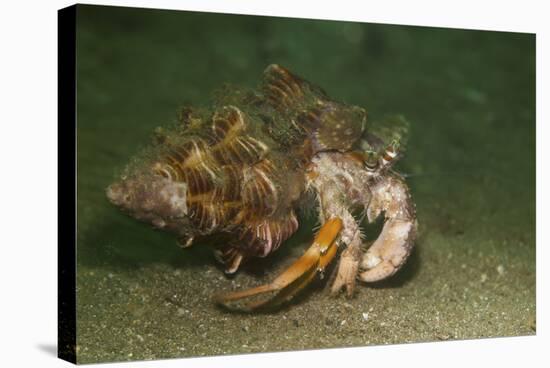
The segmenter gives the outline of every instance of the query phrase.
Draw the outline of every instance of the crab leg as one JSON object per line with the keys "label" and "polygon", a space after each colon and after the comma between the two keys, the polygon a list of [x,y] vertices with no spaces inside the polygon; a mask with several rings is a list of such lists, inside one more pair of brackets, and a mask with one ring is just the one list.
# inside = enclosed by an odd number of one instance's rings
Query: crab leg
{"label": "crab leg", "polygon": [[287,269],[273,280],[271,283],[240,291],[225,293],[215,297],[215,301],[231,309],[236,309],[250,311],[261,308],[270,307],[274,307],[288,300],[298,293],[301,289],[311,282],[317,272],[321,272],[334,257],[337,249],[336,240],[342,228],[342,220],[339,218],[332,218],[323,225],[318,233],[309,249]]}

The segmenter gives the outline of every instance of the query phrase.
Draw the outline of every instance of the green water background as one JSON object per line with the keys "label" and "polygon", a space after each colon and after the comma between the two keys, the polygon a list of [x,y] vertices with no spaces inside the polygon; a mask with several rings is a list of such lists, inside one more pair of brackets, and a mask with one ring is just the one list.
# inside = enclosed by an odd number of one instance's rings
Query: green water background
{"label": "green water background", "polygon": [[[77,351],[79,363],[257,352],[535,334],[535,312],[535,35],[525,34],[182,12],[79,5],[77,23],[77,191]],[[420,231],[416,249],[404,268],[394,278],[375,285],[358,285],[354,299],[328,297],[324,281],[317,281],[291,305],[275,313],[250,315],[231,314],[217,308],[209,298],[217,291],[260,284],[267,281],[301,254],[313,236],[312,224],[305,222],[298,233],[277,253],[245,269],[232,279],[226,278],[207,248],[198,246],[182,251],[171,235],[158,232],[119,213],[105,198],[104,190],[133,154],[149,143],[154,127],[174,123],[178,109],[184,105],[208,104],[214,90],[226,82],[253,88],[259,83],[262,71],[269,63],[279,63],[319,85],[338,100],[366,107],[372,120],[387,113],[404,113],[412,127],[408,150],[398,169],[405,173],[417,206]]]}

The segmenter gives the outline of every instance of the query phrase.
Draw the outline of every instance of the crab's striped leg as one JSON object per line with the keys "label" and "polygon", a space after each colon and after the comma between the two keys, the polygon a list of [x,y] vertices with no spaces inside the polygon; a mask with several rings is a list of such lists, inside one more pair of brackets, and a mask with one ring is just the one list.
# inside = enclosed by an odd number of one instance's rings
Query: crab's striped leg
{"label": "crab's striped leg", "polygon": [[226,293],[216,296],[215,300],[219,303],[231,309],[235,309],[247,311],[258,310],[256,309],[274,307],[290,299],[309,283],[313,279],[317,272],[323,271],[330,261],[334,258],[337,249],[336,240],[342,228],[342,220],[339,218],[332,218],[323,225],[308,250],[286,270],[274,279],[271,283],[240,291]]}

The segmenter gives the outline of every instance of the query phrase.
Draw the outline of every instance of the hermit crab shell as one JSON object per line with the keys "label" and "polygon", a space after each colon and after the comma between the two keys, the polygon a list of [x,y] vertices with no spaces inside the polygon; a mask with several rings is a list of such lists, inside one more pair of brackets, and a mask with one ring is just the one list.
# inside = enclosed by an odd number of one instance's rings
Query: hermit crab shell
{"label": "hermit crab shell", "polygon": [[[277,65],[270,65],[264,72],[263,97],[265,102],[264,107],[273,118],[274,129],[283,132],[294,133],[295,137],[289,141],[295,144],[311,145],[312,154],[325,150],[337,150],[346,151],[351,149],[361,136],[365,128],[366,120],[366,111],[360,107],[349,105],[331,100],[323,90],[292,74],[287,70]],[[278,141],[283,147],[288,141]],[[277,133],[273,138],[277,139]]]}
{"label": "hermit crab shell", "polygon": [[[128,176],[134,176],[139,185],[126,180],[125,191],[131,191],[133,186],[141,188],[139,195],[134,195],[142,202],[124,204],[136,218],[147,219],[155,226],[176,232],[183,244],[189,245],[195,237],[214,234],[227,234],[228,238],[218,250],[219,257],[226,265],[229,272],[235,271],[241,261],[253,256],[264,257],[276,249],[299,228],[295,210],[305,190],[308,166],[316,153],[329,150],[348,151],[356,147],[365,129],[366,113],[364,109],[330,99],[324,91],[277,65],[269,65],[265,71],[260,89],[250,91],[229,87],[221,91],[212,109],[189,108],[182,110],[180,126],[172,130],[157,129],[155,139],[156,143]],[[186,190],[185,195],[154,207],[158,213],[150,216],[150,206],[143,210],[149,198],[161,198],[151,190],[173,193],[175,185]],[[179,203],[178,209],[186,208],[180,215],[175,215],[174,203]],[[115,191],[110,189],[110,198],[116,198]]]}

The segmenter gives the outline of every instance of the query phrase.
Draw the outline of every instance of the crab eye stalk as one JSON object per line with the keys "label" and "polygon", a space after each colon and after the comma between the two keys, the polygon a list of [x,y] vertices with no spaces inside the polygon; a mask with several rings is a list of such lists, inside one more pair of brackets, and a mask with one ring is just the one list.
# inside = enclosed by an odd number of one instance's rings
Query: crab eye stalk
{"label": "crab eye stalk", "polygon": [[389,167],[395,162],[399,155],[399,145],[400,147],[399,141],[395,140],[392,140],[392,141],[383,151],[381,155],[380,161],[380,165],[383,167]]}
{"label": "crab eye stalk", "polygon": [[364,161],[363,161],[365,169],[372,172],[377,170],[379,166],[379,160],[378,155],[376,152],[372,151],[366,151],[364,154]]}

